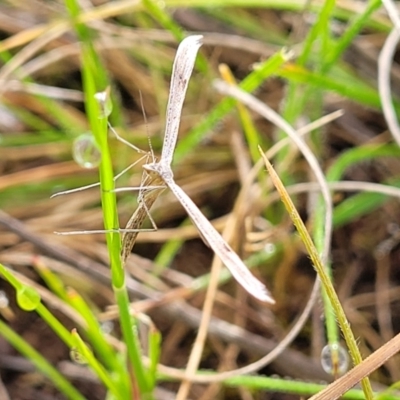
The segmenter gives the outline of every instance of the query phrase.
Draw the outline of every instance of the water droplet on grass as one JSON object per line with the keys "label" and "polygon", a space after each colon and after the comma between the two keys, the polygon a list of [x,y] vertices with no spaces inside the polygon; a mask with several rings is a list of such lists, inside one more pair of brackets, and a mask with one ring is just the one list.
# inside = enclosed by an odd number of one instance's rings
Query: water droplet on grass
{"label": "water droplet on grass", "polygon": [[70,351],[70,357],[72,361],[78,364],[83,365],[87,364],[87,360],[86,359],[80,351],[75,347],[72,347]]}
{"label": "water droplet on grass", "polygon": [[17,294],[16,294],[18,306],[25,311],[31,311],[35,310],[40,303],[41,302],[41,298],[39,294],[34,288],[26,286],[23,286],[21,289],[17,290]]}
{"label": "water droplet on grass", "polygon": [[99,104],[101,112],[101,114],[98,118],[108,118],[110,115],[112,111],[112,103],[110,95],[110,89],[108,86],[105,91],[96,93],[94,96],[97,101]]}
{"label": "water droplet on grass", "polygon": [[348,370],[349,358],[348,353],[345,348],[338,343],[334,343],[326,345],[322,350],[321,355],[321,364],[325,372],[326,372],[334,376],[341,375]]}
{"label": "water droplet on grass", "polygon": [[74,140],[73,147],[73,157],[76,162],[81,166],[85,168],[93,168],[98,166],[100,162],[101,158],[101,154],[96,142],[92,134],[90,133],[86,133],[81,135]]}

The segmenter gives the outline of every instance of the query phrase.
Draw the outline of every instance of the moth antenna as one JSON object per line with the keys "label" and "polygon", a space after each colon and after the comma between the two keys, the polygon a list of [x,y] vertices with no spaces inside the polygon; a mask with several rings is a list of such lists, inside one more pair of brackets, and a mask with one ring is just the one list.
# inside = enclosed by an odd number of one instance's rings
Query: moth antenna
{"label": "moth antenna", "polygon": [[149,132],[148,125],[148,121],[147,116],[145,110],[142,93],[143,92],[139,91],[140,103],[143,117],[146,129],[147,134],[147,138],[150,152],[152,160],[152,162],[155,162],[154,152],[153,149]]}

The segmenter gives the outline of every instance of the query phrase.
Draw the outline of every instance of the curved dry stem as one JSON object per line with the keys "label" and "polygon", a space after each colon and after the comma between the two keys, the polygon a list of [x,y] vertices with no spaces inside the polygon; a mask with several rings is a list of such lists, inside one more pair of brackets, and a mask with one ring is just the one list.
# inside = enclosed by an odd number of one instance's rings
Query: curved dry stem
{"label": "curved dry stem", "polygon": [[400,129],[394,107],[392,102],[390,80],[391,65],[393,61],[394,54],[397,48],[397,45],[400,39],[400,28],[395,27],[388,36],[380,53],[378,61],[378,85],[382,108],[383,113],[391,133],[398,145],[400,145]]}
{"label": "curved dry stem", "polygon": [[314,306],[319,294],[320,288],[320,282],[318,278],[315,282],[311,295],[303,311],[288,333],[277,345],[272,351],[255,362],[244,367],[212,375],[196,374],[189,376],[178,370],[167,367],[161,368],[170,373],[173,369],[174,377],[178,377],[181,379],[190,379],[191,383],[212,383],[221,382],[225,380],[236,376],[254,373],[269,364],[279,356],[290,344],[296,337],[304,325],[308,318],[311,311]]}
{"label": "curved dry stem", "polygon": [[388,15],[392,22],[399,31],[400,29],[400,18],[398,12],[398,10],[395,4],[392,0],[382,0],[382,3],[386,9]]}
{"label": "curved dry stem", "polygon": [[220,92],[235,98],[274,124],[280,129],[286,133],[297,146],[309,164],[316,178],[321,189],[321,193],[325,203],[325,225],[324,244],[321,257],[323,264],[327,263],[329,256],[332,232],[332,217],[333,211],[332,199],[325,176],[316,158],[308,146],[298,133],[278,114],[269,107],[250,94],[245,92],[239,88],[225,83],[225,82],[218,80],[214,82],[215,88]]}

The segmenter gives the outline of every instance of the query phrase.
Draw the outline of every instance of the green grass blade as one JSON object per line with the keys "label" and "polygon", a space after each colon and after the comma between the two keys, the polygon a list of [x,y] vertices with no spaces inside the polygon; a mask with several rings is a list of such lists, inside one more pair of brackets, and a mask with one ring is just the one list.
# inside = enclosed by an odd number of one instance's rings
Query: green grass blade
{"label": "green grass blade", "polygon": [[93,355],[91,351],[78,334],[76,330],[72,330],[72,334],[74,346],[73,347],[87,364],[90,366],[99,378],[111,392],[112,392],[116,399],[127,399],[119,390],[111,378],[108,372],[98,361]]}
{"label": "green grass blade", "polygon": [[[108,145],[108,129],[107,116],[103,114],[101,107],[95,97],[97,93],[102,92],[109,86],[107,75],[103,66],[93,47],[89,31],[78,24],[77,32],[82,41],[82,72],[86,103],[85,104],[91,128],[101,152],[101,161],[99,169],[102,205],[106,239],[110,260],[112,285],[119,309],[120,321],[124,340],[127,347],[128,358],[132,366],[132,371],[140,393],[145,396],[150,390],[145,368],[142,362],[140,346],[137,330],[135,326],[136,322],[132,321],[129,310],[130,304],[125,283],[125,274],[121,260],[121,238],[118,231],[119,225],[114,186],[112,161]],[[75,0],[66,0],[70,5],[72,15],[75,16],[78,6]]]}
{"label": "green grass blade", "polygon": [[381,0],[370,0],[367,5],[363,13],[355,14],[354,19],[350,25],[346,30],[340,37],[335,45],[331,49],[328,54],[324,62],[324,71],[329,70],[339,59],[343,54],[345,50],[349,47],[356,36],[367,24],[373,12],[381,7]]}
{"label": "green grass blade", "polygon": [[[301,67],[291,64],[284,67],[277,73],[277,75],[290,81],[296,83],[307,84],[319,89],[331,91],[356,102],[376,109],[380,109],[380,101],[379,96],[376,90],[359,81],[357,77],[348,75],[344,75],[340,77],[330,76],[312,72]],[[396,106],[399,110],[399,105],[397,102]]]}
{"label": "green grass blade", "polygon": [[343,201],[335,207],[334,212],[334,216],[333,220],[335,228],[341,227],[365,215],[367,215],[377,209],[389,199],[386,195],[378,193],[360,193]]}
{"label": "green grass blade", "polygon": [[333,164],[332,164],[327,172],[327,177],[328,181],[337,181],[341,180],[347,168],[353,166],[357,163],[381,157],[391,157],[400,158],[400,150],[398,145],[367,145],[350,149],[340,155]]}
{"label": "green grass blade", "polygon": [[307,35],[306,39],[303,45],[303,49],[296,63],[300,66],[304,66],[309,59],[314,46],[316,42],[326,42],[330,34],[329,31],[330,23],[329,18],[331,17],[335,4],[335,0],[328,0],[323,3],[322,10],[318,13],[316,21],[312,26],[310,30]]}
{"label": "green grass blade", "polygon": [[0,320],[0,333],[19,353],[32,362],[37,369],[51,380],[55,387],[59,389],[66,397],[72,400],[85,400],[85,397],[68,381],[64,377],[58,370],[54,367],[38,352],[32,347],[6,324]]}

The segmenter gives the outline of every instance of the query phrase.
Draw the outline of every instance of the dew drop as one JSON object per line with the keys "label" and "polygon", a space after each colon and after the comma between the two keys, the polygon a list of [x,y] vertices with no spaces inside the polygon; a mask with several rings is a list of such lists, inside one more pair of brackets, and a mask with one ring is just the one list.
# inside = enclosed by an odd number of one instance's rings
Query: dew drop
{"label": "dew drop", "polygon": [[268,254],[271,255],[275,253],[276,251],[276,246],[272,243],[266,243],[264,247],[264,251]]}
{"label": "dew drop", "polygon": [[85,168],[93,168],[98,166],[100,162],[101,158],[101,154],[96,142],[92,134],[90,133],[86,133],[79,136],[74,140],[73,147],[72,151],[74,160],[81,166]]}
{"label": "dew drop", "polygon": [[20,308],[24,310],[25,311],[31,311],[35,310],[40,303],[41,299],[40,295],[39,294],[34,288],[27,286],[23,286],[21,289],[17,290],[17,302]]}
{"label": "dew drop", "polygon": [[160,0],[160,1],[157,2],[157,4],[160,9],[165,9],[166,6],[165,1]]}
{"label": "dew drop", "polygon": [[321,355],[321,364],[325,372],[326,372],[334,376],[341,375],[345,373],[348,370],[349,358],[348,354],[345,348],[338,343],[335,343],[326,345],[322,350]]}
{"label": "dew drop", "polygon": [[100,326],[102,332],[106,334],[111,334],[114,328],[114,324],[113,321],[109,320],[107,321],[103,321]]}
{"label": "dew drop", "polygon": [[83,355],[76,347],[72,347],[70,351],[70,357],[72,361],[78,364],[83,365],[87,364],[87,360],[86,359]]}
{"label": "dew drop", "polygon": [[95,98],[99,104],[101,112],[101,114],[98,118],[108,118],[110,115],[112,111],[112,103],[110,95],[110,89],[108,86],[103,92],[99,92],[94,95]]}

